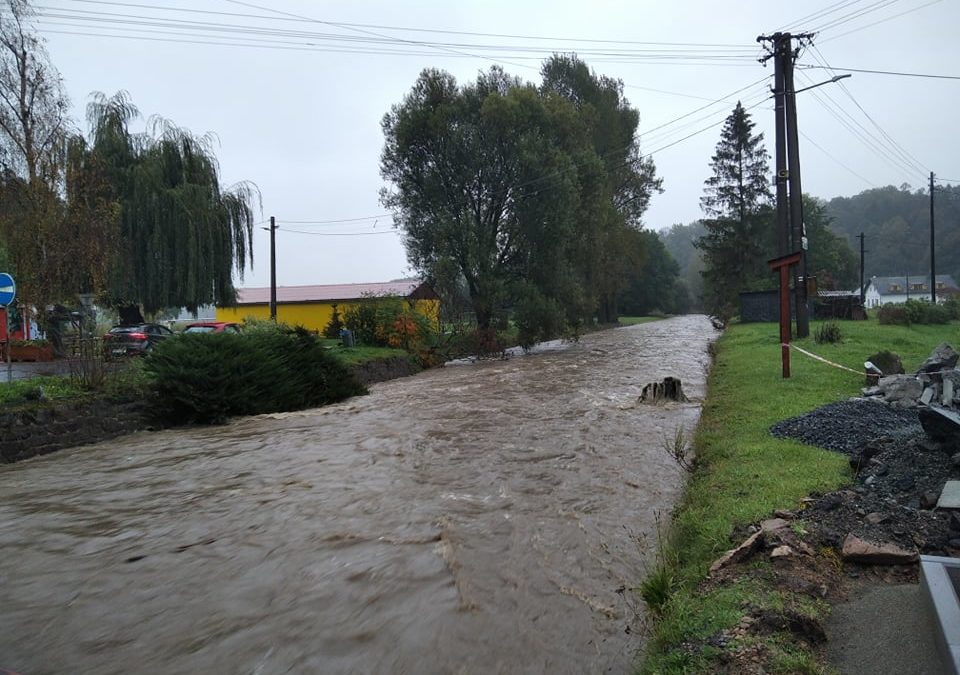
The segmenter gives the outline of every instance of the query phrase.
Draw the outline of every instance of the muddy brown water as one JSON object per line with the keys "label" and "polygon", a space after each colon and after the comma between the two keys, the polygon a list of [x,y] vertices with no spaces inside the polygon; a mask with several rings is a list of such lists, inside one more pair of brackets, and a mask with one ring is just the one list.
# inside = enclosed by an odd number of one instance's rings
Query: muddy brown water
{"label": "muddy brown water", "polygon": [[[666,514],[677,498],[684,477],[662,448],[662,436],[697,421],[714,331],[705,317],[691,316],[590,334],[576,344],[550,345],[527,356],[448,367],[373,386],[370,395],[320,409],[243,419],[225,426],[144,433],[0,468],[0,666],[27,675],[54,673],[244,673],[627,673],[641,644],[639,603],[617,589],[637,583],[653,560],[657,513]],[[636,403],[643,384],[670,375],[681,377],[692,403],[652,406]]]}

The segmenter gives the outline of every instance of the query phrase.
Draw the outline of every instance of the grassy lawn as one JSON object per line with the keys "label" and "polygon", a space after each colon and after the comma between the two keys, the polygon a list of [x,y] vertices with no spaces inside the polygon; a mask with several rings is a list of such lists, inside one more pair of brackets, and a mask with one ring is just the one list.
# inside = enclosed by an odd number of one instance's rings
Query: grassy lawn
{"label": "grassy lawn", "polygon": [[39,393],[38,388],[42,388],[42,394],[44,399],[52,401],[76,398],[86,395],[88,392],[74,383],[69,376],[44,376],[23,380],[16,380],[10,383],[4,378],[0,386],[0,407],[14,407],[28,402],[37,400]]}
{"label": "grassy lawn", "polygon": [[404,350],[385,347],[356,346],[348,348],[342,347],[335,347],[330,353],[346,365],[353,365],[371,360],[395,357],[406,358],[410,357],[410,354]]}
{"label": "grassy lawn", "polygon": [[[733,526],[767,518],[776,508],[797,509],[800,499],[811,492],[833,490],[851,478],[845,457],[796,442],[772,438],[767,430],[774,422],[859,393],[864,377],[836,369],[792,350],[792,378],[781,379],[778,327],[774,324],[732,325],[719,340],[715,362],[708,380],[708,394],[694,441],[698,462],[662,547],[658,567],[643,585],[649,596],[664,598],[642,669],[643,673],[714,673],[720,668],[709,648],[694,654],[680,647],[685,640],[703,639],[720,629],[731,628],[744,615],[744,606],[765,607],[784,602],[782,595],[758,582],[728,586],[704,594],[697,590],[712,561],[735,544],[730,538]],[[939,342],[960,343],[960,324],[909,327],[880,325],[874,319],[864,322],[838,322],[844,339],[839,345],[818,345],[812,338],[796,341],[799,347],[861,372],[866,357],[882,348],[898,352],[908,372],[917,368]],[[774,650],[780,649],[783,672],[819,672],[811,656],[778,646],[776,637],[770,639]],[[820,323],[811,323],[811,337]],[[810,611],[828,611],[823,606]]]}
{"label": "grassy lawn", "polygon": [[618,322],[622,325],[632,325],[646,323],[661,320],[669,317],[665,315],[661,316],[654,316],[632,317],[626,317],[622,316],[618,318]]}

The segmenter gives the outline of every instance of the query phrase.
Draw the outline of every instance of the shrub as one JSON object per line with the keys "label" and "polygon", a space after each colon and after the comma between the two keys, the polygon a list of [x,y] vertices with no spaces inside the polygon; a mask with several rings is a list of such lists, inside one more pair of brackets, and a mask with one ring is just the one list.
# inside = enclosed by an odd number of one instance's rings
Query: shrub
{"label": "shrub", "polygon": [[903,305],[889,304],[885,304],[878,309],[877,316],[880,324],[901,325],[909,326],[911,324],[910,315],[907,310]]}
{"label": "shrub", "polygon": [[355,380],[346,368],[325,350],[317,337],[301,327],[292,328],[267,322],[250,326],[243,334],[188,334],[164,341],[144,361],[144,369],[158,396],[161,414],[179,422],[220,423],[233,416],[292,410],[330,403],[365,392],[365,388]]}
{"label": "shrub", "polygon": [[327,338],[332,339],[336,339],[340,337],[340,332],[344,327],[336,303],[333,306],[333,312],[330,320],[323,331],[323,335]]}
{"label": "shrub", "polygon": [[942,305],[947,312],[950,319],[952,320],[956,320],[960,319],[960,296],[952,296]]}
{"label": "shrub", "polygon": [[428,351],[436,345],[437,337],[430,319],[415,310],[404,299],[392,297],[369,298],[349,308],[344,314],[344,325],[354,333],[356,341],[360,344],[404,349],[416,355]]}
{"label": "shrub", "polygon": [[815,342],[818,344],[839,344],[842,340],[842,336],[840,328],[838,324],[834,322],[825,322],[815,331]]}

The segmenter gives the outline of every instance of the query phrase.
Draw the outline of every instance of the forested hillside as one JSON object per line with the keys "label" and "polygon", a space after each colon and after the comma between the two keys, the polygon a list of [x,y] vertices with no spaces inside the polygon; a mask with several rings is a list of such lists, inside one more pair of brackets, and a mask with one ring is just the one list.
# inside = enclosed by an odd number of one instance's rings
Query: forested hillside
{"label": "forested hillside", "polygon": [[[837,197],[827,202],[827,215],[833,219],[832,230],[847,238],[853,248],[859,251],[859,242],[856,238],[862,231],[865,235],[865,277],[928,274],[930,267],[929,193],[925,190],[912,191],[905,186],[899,188],[889,186],[865,191],[853,197]],[[950,274],[960,281],[960,186],[937,185],[934,197],[934,209],[937,273]]]}

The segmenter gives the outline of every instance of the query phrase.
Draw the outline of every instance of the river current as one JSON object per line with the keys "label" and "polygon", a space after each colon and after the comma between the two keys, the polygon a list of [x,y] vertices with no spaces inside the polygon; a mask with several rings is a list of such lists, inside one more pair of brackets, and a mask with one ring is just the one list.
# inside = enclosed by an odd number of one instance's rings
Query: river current
{"label": "river current", "polygon": [[[573,344],[553,344],[508,360],[456,364],[373,386],[369,395],[319,409],[241,419],[224,426],[145,432],[0,468],[0,667],[28,675],[60,674],[299,673],[627,673],[641,645],[642,605],[630,591],[654,562],[658,513],[665,522],[682,488],[683,474],[662,447],[680,425],[690,432],[698,418],[714,331],[705,316],[688,316],[590,334]],[[637,403],[643,384],[668,376],[680,377],[691,403],[654,406]]]}

